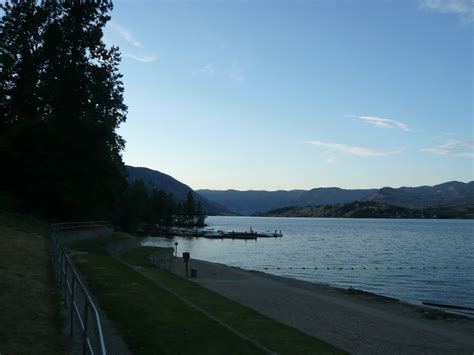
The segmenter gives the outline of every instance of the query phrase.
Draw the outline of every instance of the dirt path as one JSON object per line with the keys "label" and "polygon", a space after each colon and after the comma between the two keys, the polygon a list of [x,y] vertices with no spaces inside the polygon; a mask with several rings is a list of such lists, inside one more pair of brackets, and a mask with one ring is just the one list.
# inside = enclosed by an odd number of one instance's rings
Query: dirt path
{"label": "dirt path", "polygon": [[[423,308],[413,306],[370,294],[352,294],[336,288],[271,275],[258,272],[249,272],[219,264],[195,260],[191,260],[189,267],[198,269],[198,278],[192,280],[228,298],[254,309],[263,314],[341,348],[354,354],[474,354],[474,320],[468,320],[453,316],[445,318],[426,313]],[[184,277],[184,262],[179,258],[174,261],[172,271]]]}

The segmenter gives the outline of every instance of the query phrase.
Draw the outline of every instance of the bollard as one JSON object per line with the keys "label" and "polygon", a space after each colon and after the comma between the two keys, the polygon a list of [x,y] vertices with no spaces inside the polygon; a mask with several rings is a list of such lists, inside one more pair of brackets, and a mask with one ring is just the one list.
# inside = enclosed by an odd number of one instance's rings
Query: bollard
{"label": "bollard", "polygon": [[187,278],[188,276],[188,264],[190,257],[190,253],[188,252],[183,252],[183,259],[185,263],[185,272]]}

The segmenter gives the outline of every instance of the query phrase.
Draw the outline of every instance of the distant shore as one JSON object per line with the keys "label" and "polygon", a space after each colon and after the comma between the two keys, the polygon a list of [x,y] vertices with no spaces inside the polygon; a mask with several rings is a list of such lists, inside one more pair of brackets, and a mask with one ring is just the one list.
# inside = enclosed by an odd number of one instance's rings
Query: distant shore
{"label": "distant shore", "polygon": [[[197,270],[197,277],[192,280],[228,298],[254,309],[263,314],[337,346],[351,353],[428,353],[432,354],[455,353],[472,353],[474,349],[474,319],[447,313],[431,308],[407,304],[394,299],[356,290],[348,290],[252,271],[247,271],[226,265],[191,259],[189,267]],[[184,265],[181,258],[175,258],[173,269],[174,273],[184,276]]]}
{"label": "distant shore", "polygon": [[436,207],[420,209],[421,208],[409,208],[380,203],[369,201],[357,201],[352,203],[314,206],[305,206],[301,207],[293,206],[275,209],[267,212],[254,214],[254,216],[273,217],[309,217],[316,218],[320,217],[325,218],[376,218],[399,219],[474,219],[474,205],[446,207]]}

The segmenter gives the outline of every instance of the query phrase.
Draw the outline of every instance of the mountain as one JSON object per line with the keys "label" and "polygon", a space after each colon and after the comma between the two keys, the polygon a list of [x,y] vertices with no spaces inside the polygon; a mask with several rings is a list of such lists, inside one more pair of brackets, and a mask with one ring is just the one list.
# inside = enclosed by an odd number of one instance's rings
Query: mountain
{"label": "mountain", "polygon": [[396,206],[410,208],[447,207],[458,206],[474,205],[474,181],[466,183],[453,181],[433,186],[407,187],[396,188],[386,187],[378,189],[347,190],[333,187],[329,188],[317,188],[310,190],[273,191],[201,190],[196,191],[202,196],[238,214],[251,215],[289,206],[300,207],[350,203],[356,201],[371,201]]}
{"label": "mountain", "polygon": [[466,183],[454,181],[432,186],[408,187],[402,187],[397,189],[385,187],[375,192],[368,196],[367,200],[376,202],[383,203],[410,208],[418,208],[464,206],[474,204],[474,181]]}
{"label": "mountain", "polygon": [[228,190],[224,191],[218,190],[196,190],[199,194],[207,199],[225,207],[233,212],[244,215],[252,215],[256,213],[263,212],[278,208],[290,206],[302,206],[331,204],[351,202],[364,199],[376,191],[375,189],[348,190],[332,187],[328,188],[317,188],[310,190],[296,190],[286,191],[282,190],[276,191],[246,191]]}
{"label": "mountain", "polygon": [[227,215],[232,214],[229,210],[224,207],[212,202],[195,192],[190,187],[168,175],[145,167],[136,167],[125,165],[129,181],[142,178],[145,183],[158,189],[161,189],[169,193],[172,193],[177,201],[184,201],[187,194],[191,191],[196,202],[199,201],[205,213],[211,215]]}
{"label": "mountain", "polygon": [[474,205],[462,207],[427,208],[423,209],[414,209],[380,203],[372,201],[359,201],[350,203],[318,206],[292,207],[281,208],[269,211],[265,213],[259,213],[258,216],[275,217],[312,217],[335,218],[457,218],[474,219]]}

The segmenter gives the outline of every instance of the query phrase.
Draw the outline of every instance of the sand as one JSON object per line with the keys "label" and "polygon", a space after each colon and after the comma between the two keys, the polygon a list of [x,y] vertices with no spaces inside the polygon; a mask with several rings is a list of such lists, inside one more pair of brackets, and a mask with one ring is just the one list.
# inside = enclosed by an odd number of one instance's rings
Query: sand
{"label": "sand", "polygon": [[[351,292],[321,284],[316,284],[272,275],[260,272],[248,271],[220,264],[191,259],[188,269],[195,268],[198,272],[198,277],[189,279],[226,297],[249,307],[271,318],[293,327],[354,354],[474,354],[474,320],[452,315],[431,311],[427,308],[402,303],[396,300],[361,292]],[[184,261],[177,257],[173,263],[172,271],[184,277]]]}

